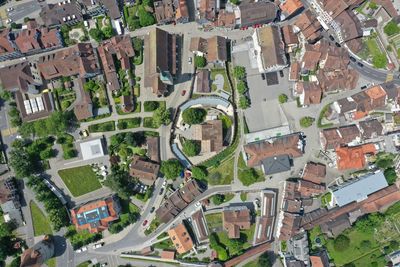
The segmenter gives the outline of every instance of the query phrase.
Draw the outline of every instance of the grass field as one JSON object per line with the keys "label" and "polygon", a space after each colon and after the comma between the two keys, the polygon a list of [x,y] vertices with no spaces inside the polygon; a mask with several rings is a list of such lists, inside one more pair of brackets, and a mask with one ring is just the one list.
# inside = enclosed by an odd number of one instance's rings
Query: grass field
{"label": "grass field", "polygon": [[212,214],[209,214],[205,215],[206,221],[207,221],[207,225],[210,231],[213,231],[213,229],[221,228],[222,226],[222,213],[216,213]]}
{"label": "grass field", "polygon": [[209,170],[208,181],[211,185],[222,184],[231,184],[233,180],[233,175],[234,157],[231,157],[231,158],[227,160],[222,163],[217,167]]}
{"label": "grass field", "polygon": [[73,196],[77,197],[96,190],[101,188],[101,185],[95,173],[89,165],[74,168],[59,170],[58,173],[66,185]]}
{"label": "grass field", "polygon": [[29,204],[31,212],[32,219],[34,231],[34,236],[39,236],[47,234],[52,234],[52,230],[51,225],[50,225],[48,220],[41,210],[36,204],[35,202],[31,201]]}
{"label": "grass field", "polygon": [[[228,92],[232,91],[230,89],[228,78],[226,72],[226,70],[222,68],[217,68],[219,69],[211,69],[211,71],[210,76],[212,81],[214,81],[217,74],[219,74],[223,75],[224,79],[223,91],[224,90]],[[217,89],[216,85],[212,84],[212,89],[213,91],[217,90]]]}

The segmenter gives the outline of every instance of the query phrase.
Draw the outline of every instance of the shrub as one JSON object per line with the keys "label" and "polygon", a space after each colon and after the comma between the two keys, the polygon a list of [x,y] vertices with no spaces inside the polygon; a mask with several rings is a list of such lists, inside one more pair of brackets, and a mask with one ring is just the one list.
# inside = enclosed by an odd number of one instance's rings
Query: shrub
{"label": "shrub", "polygon": [[239,99],[239,107],[242,109],[248,109],[246,108],[250,107],[250,103],[249,99],[245,96],[241,96]]}
{"label": "shrub", "polygon": [[199,124],[203,122],[206,115],[207,114],[206,110],[205,110],[201,108],[190,108],[183,111],[182,116],[184,122],[188,124]]}
{"label": "shrub", "polygon": [[341,234],[334,240],[334,248],[335,250],[340,252],[344,251],[349,248],[350,243],[350,239],[345,235]]}
{"label": "shrub", "polygon": [[244,94],[248,89],[246,83],[244,81],[240,80],[239,80],[237,84],[237,89],[240,94]]}
{"label": "shrub", "polygon": [[233,73],[235,78],[239,80],[243,80],[246,76],[246,71],[245,67],[241,66],[237,66],[235,67],[234,68],[234,73]]}
{"label": "shrub", "polygon": [[104,39],[104,35],[102,31],[96,28],[93,28],[89,30],[89,34],[95,41],[99,42],[103,40]]}
{"label": "shrub", "polygon": [[384,53],[381,53],[374,55],[372,59],[372,63],[375,68],[385,68],[387,64],[387,58],[385,54]]}
{"label": "shrub", "polygon": [[146,112],[150,112],[155,110],[159,107],[159,103],[156,101],[145,101],[143,107],[144,105],[144,111]]}
{"label": "shrub", "polygon": [[225,196],[221,194],[217,194],[212,196],[212,201],[214,205],[220,205],[224,202],[225,198]]}
{"label": "shrub", "polygon": [[315,120],[314,118],[307,116],[303,117],[300,120],[300,126],[304,128],[307,128],[311,126]]}
{"label": "shrub", "polygon": [[285,94],[280,94],[278,98],[279,103],[282,104],[287,102],[288,100],[288,96]]}
{"label": "shrub", "polygon": [[249,168],[245,170],[239,175],[239,178],[243,185],[248,186],[258,181],[259,176],[255,169],[253,168]]}

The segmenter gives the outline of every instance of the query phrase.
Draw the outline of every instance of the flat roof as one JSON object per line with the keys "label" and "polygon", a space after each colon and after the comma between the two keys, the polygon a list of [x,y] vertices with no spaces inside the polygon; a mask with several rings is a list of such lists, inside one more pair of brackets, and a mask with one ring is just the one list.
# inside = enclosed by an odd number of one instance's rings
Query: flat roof
{"label": "flat roof", "polygon": [[102,143],[102,138],[97,138],[99,139],[95,139],[88,141],[80,143],[81,153],[82,151],[82,156],[83,160],[88,160],[104,156],[103,144]]}
{"label": "flat roof", "polygon": [[333,195],[336,202],[338,206],[343,206],[355,201],[359,202],[367,198],[371,194],[384,188],[388,186],[388,184],[382,171],[372,174],[361,177],[357,179],[352,180],[348,183],[345,184],[335,191],[333,191]]}
{"label": "flat roof", "polygon": [[276,127],[245,134],[245,140],[246,144],[256,142],[269,139],[280,136],[287,135],[291,133],[290,127],[287,125],[284,125]]}

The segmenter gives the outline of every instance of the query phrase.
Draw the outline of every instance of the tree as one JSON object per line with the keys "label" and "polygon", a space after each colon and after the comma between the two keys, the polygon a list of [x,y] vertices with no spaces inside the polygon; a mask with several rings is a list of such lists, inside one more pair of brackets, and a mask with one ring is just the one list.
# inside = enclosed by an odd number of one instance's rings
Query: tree
{"label": "tree", "polygon": [[123,171],[119,169],[112,169],[111,173],[107,177],[107,178],[104,183],[104,185],[108,187],[117,193],[120,198],[125,199],[129,199],[132,194],[132,190],[133,186],[132,180],[127,172]]}
{"label": "tree", "polygon": [[140,6],[138,10],[138,14],[140,26],[143,27],[149,26],[155,24],[156,21],[155,20],[154,16],[150,13],[147,12],[144,8],[145,7]]}
{"label": "tree", "polygon": [[198,56],[196,55],[194,59],[194,63],[197,68],[203,68],[207,65],[207,61],[205,57],[203,56]]}
{"label": "tree", "polygon": [[248,109],[246,108],[250,107],[250,103],[249,99],[245,96],[240,96],[239,101],[239,108],[244,109]]}
{"label": "tree", "polygon": [[89,34],[95,41],[99,42],[103,40],[104,39],[104,35],[102,31],[96,28],[93,28],[89,30]]}
{"label": "tree", "polygon": [[0,93],[0,98],[6,101],[10,101],[12,99],[12,95],[11,92],[5,90],[1,90]]}
{"label": "tree", "polygon": [[220,205],[224,202],[225,198],[225,196],[221,194],[216,194],[214,195],[213,195],[211,199],[214,205]]}
{"label": "tree", "polygon": [[114,37],[114,30],[111,25],[110,25],[103,27],[101,31],[102,31],[103,34],[105,39],[108,39],[112,37],[113,35]]}
{"label": "tree", "polygon": [[190,108],[183,111],[182,116],[184,122],[191,125],[192,124],[199,124],[203,122],[205,117],[207,113],[203,108]]}
{"label": "tree", "polygon": [[134,16],[130,16],[127,20],[127,23],[130,30],[133,31],[140,28],[141,26],[139,18],[138,18]]}
{"label": "tree", "polygon": [[239,178],[243,185],[248,186],[254,183],[259,179],[259,175],[258,174],[254,168],[249,168],[245,170],[240,173]]}
{"label": "tree", "polygon": [[229,0],[232,4],[237,5],[241,4],[240,3],[240,1],[238,0]]}
{"label": "tree", "polygon": [[285,94],[280,94],[278,98],[279,103],[282,104],[287,102],[288,100],[288,96]]}
{"label": "tree", "polygon": [[20,150],[16,150],[14,149],[10,151],[9,156],[9,160],[10,164],[14,171],[17,178],[21,178],[26,177],[34,172],[37,169],[34,166],[32,159],[28,153],[25,149]]}
{"label": "tree", "polygon": [[135,51],[141,51],[143,46],[143,40],[137,37],[133,37],[132,42],[133,42],[133,46]]}
{"label": "tree", "polygon": [[168,125],[170,122],[171,124],[171,113],[169,109],[167,109],[163,106],[160,107],[154,111],[153,116],[153,121],[155,125]]}
{"label": "tree", "polygon": [[311,126],[315,120],[314,118],[307,116],[303,117],[300,120],[300,126],[303,128],[307,128]]}
{"label": "tree", "polygon": [[341,234],[335,239],[334,240],[334,249],[339,252],[342,252],[349,248],[350,243],[350,239],[345,235]]}
{"label": "tree", "polygon": [[237,89],[240,94],[244,94],[248,89],[246,84],[243,80],[239,80],[237,84]]}
{"label": "tree", "polygon": [[385,169],[384,174],[385,177],[389,185],[390,185],[394,184],[397,179],[397,174],[394,168],[392,167],[388,167],[390,168]]}
{"label": "tree", "polygon": [[371,1],[369,4],[369,8],[374,10],[378,8],[377,4],[376,3]]}
{"label": "tree", "polygon": [[399,242],[395,240],[391,240],[389,246],[392,251],[394,251],[398,249],[399,247]]}
{"label": "tree", "polygon": [[395,21],[394,22],[393,20],[386,24],[385,28],[384,26],[384,31],[386,35],[390,36],[400,33],[400,28]]}
{"label": "tree", "polygon": [[199,142],[194,140],[186,140],[183,144],[183,151],[187,156],[191,157],[195,156],[199,154],[201,150],[201,146]]}
{"label": "tree", "polygon": [[199,179],[205,179],[207,176],[207,170],[205,168],[197,166],[193,167],[192,168],[192,176]]}
{"label": "tree", "polygon": [[372,59],[373,66],[376,68],[385,68],[387,64],[387,59],[385,54],[384,53],[381,53],[374,55]]}
{"label": "tree", "polygon": [[44,160],[54,157],[55,153],[55,151],[51,148],[47,148],[47,149],[40,151],[40,159],[43,160]]}
{"label": "tree", "polygon": [[392,158],[388,157],[379,157],[378,155],[378,158],[375,163],[376,163],[377,166],[382,169],[387,169],[393,166],[394,163]]}
{"label": "tree", "polygon": [[378,228],[380,226],[384,219],[383,215],[382,215],[378,213],[374,213],[369,215],[368,215],[361,218],[356,222],[356,228],[361,232],[369,233],[373,233],[377,227]]}
{"label": "tree", "polygon": [[161,164],[160,172],[168,179],[174,179],[179,176],[182,171],[183,171],[183,167],[179,161],[175,159],[168,159],[170,160],[164,161]]}
{"label": "tree", "polygon": [[272,266],[268,252],[263,253],[260,257],[259,257],[257,266],[260,267],[270,267]]}
{"label": "tree", "polygon": [[246,75],[246,71],[245,67],[241,66],[238,66],[234,67],[234,77],[239,80],[241,80],[245,79]]}

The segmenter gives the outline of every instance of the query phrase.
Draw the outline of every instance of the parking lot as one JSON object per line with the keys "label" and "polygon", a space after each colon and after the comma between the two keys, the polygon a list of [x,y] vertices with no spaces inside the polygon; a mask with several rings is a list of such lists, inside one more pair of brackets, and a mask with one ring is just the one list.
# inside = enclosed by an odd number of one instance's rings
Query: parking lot
{"label": "parking lot", "polygon": [[41,11],[41,7],[40,3],[36,0],[26,0],[28,1],[15,2],[11,2],[1,7],[1,11],[0,12],[2,20],[6,21],[9,19],[9,23],[13,22],[18,23],[22,23],[24,22],[24,18],[29,17],[34,18],[32,17],[37,17],[40,11]]}
{"label": "parking lot", "polygon": [[276,127],[287,124],[287,121],[278,101],[278,96],[283,93],[291,97],[291,82],[288,81],[288,69],[283,70],[283,78],[279,73],[267,74],[264,80],[262,76],[258,71],[251,43],[242,43],[237,45],[237,49],[233,53],[233,61],[234,65],[240,65],[246,67],[247,81],[249,89],[249,94],[251,102],[251,107],[245,110],[246,122],[251,132]]}

